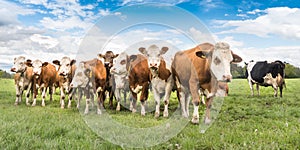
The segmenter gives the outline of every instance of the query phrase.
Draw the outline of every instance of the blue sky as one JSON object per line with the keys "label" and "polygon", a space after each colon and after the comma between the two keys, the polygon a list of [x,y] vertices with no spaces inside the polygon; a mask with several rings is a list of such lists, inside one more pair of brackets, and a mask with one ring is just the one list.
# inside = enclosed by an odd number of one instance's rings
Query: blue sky
{"label": "blue sky", "polygon": [[[144,40],[157,40],[164,41],[170,45],[179,49],[187,49],[196,46],[197,42],[205,39],[209,42],[222,41],[228,42],[234,52],[242,56],[245,61],[256,60],[274,60],[279,59],[300,67],[300,52],[300,2],[289,0],[284,1],[274,0],[259,1],[237,0],[202,0],[198,1],[182,0],[148,0],[144,1],[140,0],[96,0],[92,1],[88,0],[0,0],[0,68],[7,70],[12,66],[13,58],[22,55],[30,59],[40,59],[43,61],[51,61],[67,55],[74,58],[78,57],[80,50],[84,48],[90,48],[91,51],[83,50],[93,57],[97,51],[91,49],[99,47],[99,41],[103,41],[102,45],[106,46],[103,50],[112,50],[117,52],[125,50],[135,44]],[[155,5],[168,5],[164,9],[148,7],[140,11],[137,6],[141,4],[155,3]],[[83,46],[82,42],[87,41],[87,35],[94,40]],[[152,25],[146,23],[148,18],[150,22],[156,22]],[[194,41],[189,40],[186,36],[191,37]],[[206,30],[210,31],[209,36]]]}

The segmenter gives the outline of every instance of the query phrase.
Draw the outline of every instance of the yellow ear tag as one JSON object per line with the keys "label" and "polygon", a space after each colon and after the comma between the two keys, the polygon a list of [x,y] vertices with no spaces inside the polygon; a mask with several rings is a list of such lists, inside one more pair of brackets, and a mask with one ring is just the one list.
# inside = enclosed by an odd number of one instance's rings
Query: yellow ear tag
{"label": "yellow ear tag", "polygon": [[92,75],[92,71],[90,71],[90,75],[89,75],[91,79]]}
{"label": "yellow ear tag", "polygon": [[207,56],[203,55],[200,57],[205,59],[206,57]]}

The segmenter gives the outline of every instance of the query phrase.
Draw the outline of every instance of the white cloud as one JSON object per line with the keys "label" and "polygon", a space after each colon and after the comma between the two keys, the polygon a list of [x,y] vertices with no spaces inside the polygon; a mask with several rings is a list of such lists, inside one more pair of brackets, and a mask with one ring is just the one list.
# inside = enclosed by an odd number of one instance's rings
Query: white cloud
{"label": "white cloud", "polygon": [[189,0],[122,0],[120,5],[122,6],[129,5],[139,4],[152,3],[166,4],[169,5],[176,5],[187,1]]}
{"label": "white cloud", "polygon": [[[253,34],[257,36],[264,37],[272,36],[274,35],[279,36],[284,38],[288,38],[300,40],[300,18],[300,10],[299,8],[277,7],[275,8],[269,8],[263,11],[266,13],[254,19],[242,20],[234,20],[220,21],[220,27],[227,28],[229,27],[234,29],[232,29],[226,30],[219,33],[236,33]],[[255,11],[258,12],[258,10]],[[219,22],[214,22],[217,23]]]}

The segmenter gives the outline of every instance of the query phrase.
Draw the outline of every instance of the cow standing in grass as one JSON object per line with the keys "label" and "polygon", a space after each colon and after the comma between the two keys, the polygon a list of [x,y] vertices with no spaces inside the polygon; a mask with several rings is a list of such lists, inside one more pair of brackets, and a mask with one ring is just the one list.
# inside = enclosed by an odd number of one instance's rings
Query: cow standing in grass
{"label": "cow standing in grass", "polygon": [[162,47],[160,50],[156,45],[152,45],[147,49],[143,47],[139,48],[139,50],[143,55],[147,57],[148,63],[148,67],[150,71],[150,79],[152,90],[154,97],[156,105],[155,118],[159,117],[160,113],[160,100],[164,95],[164,110],[163,115],[164,117],[168,117],[168,108],[170,95],[174,84],[174,81],[171,75],[171,71],[170,66],[167,65],[162,55],[166,53],[167,52],[169,48],[167,47]]}
{"label": "cow standing in grass", "polygon": [[111,51],[108,51],[104,54],[98,54],[99,59],[102,60],[103,60],[105,68],[106,68],[107,79],[106,80],[105,92],[107,92],[109,96],[109,106],[112,110],[113,106],[113,95],[114,97],[113,93],[112,82],[110,71],[110,70],[113,66],[113,59],[117,57],[118,55],[119,54],[115,54]]}
{"label": "cow standing in grass", "polygon": [[77,68],[76,69],[73,79],[70,85],[70,86],[73,90],[78,89],[79,96],[78,97],[77,107],[79,110],[80,105],[81,97],[82,99],[82,94],[84,94],[86,99],[86,106],[84,114],[88,114],[89,110],[89,105],[91,101],[92,103],[92,108],[94,105],[94,95],[96,91],[94,90],[93,85],[92,73],[90,70],[86,69],[86,62],[80,62]]}
{"label": "cow standing in grass", "polygon": [[256,84],[256,88],[258,93],[258,95],[260,95],[259,88],[259,86],[263,86],[267,87],[268,86],[272,86],[274,90],[274,97],[277,97],[278,93],[278,87],[280,91],[280,97],[282,97],[282,93],[283,87],[285,84],[284,78],[285,74],[284,70],[285,68],[285,64],[280,61],[270,62],[264,61],[260,61],[256,62],[252,61],[247,64],[246,76],[251,90],[251,95],[253,96],[254,95],[253,84]]}
{"label": "cow standing in grass", "polygon": [[74,77],[74,81],[72,81],[71,86],[74,87],[83,87],[86,98],[86,108],[84,113],[87,114],[89,111],[89,106],[90,96],[94,93],[98,94],[97,95],[97,114],[102,114],[101,108],[102,109],[104,104],[103,104],[105,97],[105,91],[104,91],[106,84],[106,69],[103,64],[99,59],[94,59],[92,60],[80,62],[79,69],[76,73]]}
{"label": "cow standing in grass", "polygon": [[16,58],[14,58],[14,64],[11,69],[11,71],[16,73],[14,77],[15,83],[16,94],[16,98],[15,105],[18,105],[21,101],[24,90],[26,90],[26,105],[30,105],[29,103],[29,99],[30,93],[32,86],[33,72],[31,64],[31,60],[26,60],[24,56],[20,56]]}
{"label": "cow standing in grass", "polygon": [[56,80],[57,70],[56,72],[55,66],[47,62],[43,62],[39,60],[36,60],[32,62],[34,78],[33,86],[34,92],[34,100],[32,104],[32,106],[35,106],[36,104],[36,98],[38,94],[38,90],[41,89],[42,93],[42,106],[45,106],[45,100],[47,88],[49,88],[50,101],[52,101],[53,87]]}
{"label": "cow standing in grass", "polygon": [[127,94],[130,90],[129,89],[129,81],[128,77],[129,73],[130,65],[131,60],[135,58],[137,56],[135,55],[129,56],[125,53],[127,52],[121,52],[114,60],[114,66],[111,68],[110,73],[111,71],[111,76],[113,83],[113,90],[117,101],[117,105],[116,110],[119,111],[120,111],[120,102],[122,98],[122,93],[124,98],[124,103],[126,103]]}
{"label": "cow standing in grass", "polygon": [[230,71],[230,63],[237,62],[241,62],[242,60],[239,56],[233,53],[230,49],[228,43],[219,42],[214,45],[209,43],[204,43],[197,46],[191,49],[183,51],[177,52],[174,57],[172,65],[172,71],[175,81],[176,86],[179,93],[178,98],[181,104],[182,114],[185,118],[189,116],[189,109],[188,111],[190,95],[192,96],[192,100],[194,107],[193,117],[191,121],[196,124],[199,123],[199,114],[198,110],[200,102],[199,95],[199,90],[207,90],[208,92],[207,97],[205,119],[204,121],[207,125],[211,122],[210,113],[210,109],[212,104],[213,98],[216,94],[218,87],[218,81],[229,82],[232,78]]}
{"label": "cow standing in grass", "polygon": [[[71,102],[72,98],[73,92],[71,91],[70,84],[74,75],[76,68],[75,63],[77,62],[73,59],[68,58],[70,57],[64,57],[59,61],[60,60],[55,60],[52,62],[58,66],[57,79],[57,83],[60,89],[60,100],[61,108],[64,108],[65,106],[64,99],[65,101],[66,94],[69,94],[68,108],[72,107],[71,106]],[[72,94],[70,94],[71,92]]]}

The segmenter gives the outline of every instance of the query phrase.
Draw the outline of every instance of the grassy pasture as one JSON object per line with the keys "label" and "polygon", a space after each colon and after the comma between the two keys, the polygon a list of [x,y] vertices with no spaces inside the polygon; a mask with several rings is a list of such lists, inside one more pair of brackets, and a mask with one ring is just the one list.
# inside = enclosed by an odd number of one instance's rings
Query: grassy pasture
{"label": "grassy pasture", "polygon": [[[147,149],[253,149],[300,149],[300,79],[286,79],[287,87],[283,92],[283,98],[273,98],[273,91],[271,87],[261,87],[261,96],[250,96],[250,91],[246,79],[235,79],[229,85],[229,96],[224,99],[223,104],[217,119],[204,134],[199,132],[199,125],[193,125],[189,123],[174,137],[167,141]],[[61,109],[59,106],[59,97],[58,92],[54,97],[54,102],[49,102],[46,98],[46,107],[40,107],[41,98],[38,98],[37,107],[27,107],[23,98],[22,104],[14,107],[15,93],[13,80],[5,79],[0,79],[0,149],[122,149],[122,147],[115,145],[104,139],[93,131],[85,122],[86,121],[75,107],[75,102],[71,109]],[[139,113],[133,114],[123,108],[120,113],[113,110],[106,110],[111,117],[118,122],[136,128],[146,128],[162,124],[169,120],[161,117],[157,119],[154,118],[154,112],[148,113],[143,118]],[[170,115],[175,111],[178,105],[175,92],[171,97]],[[88,116],[90,117],[95,116],[95,111],[93,108]],[[153,102],[149,102],[148,109],[153,109]],[[204,106],[199,109],[200,115],[204,113]],[[118,136],[122,136],[121,132]]]}

